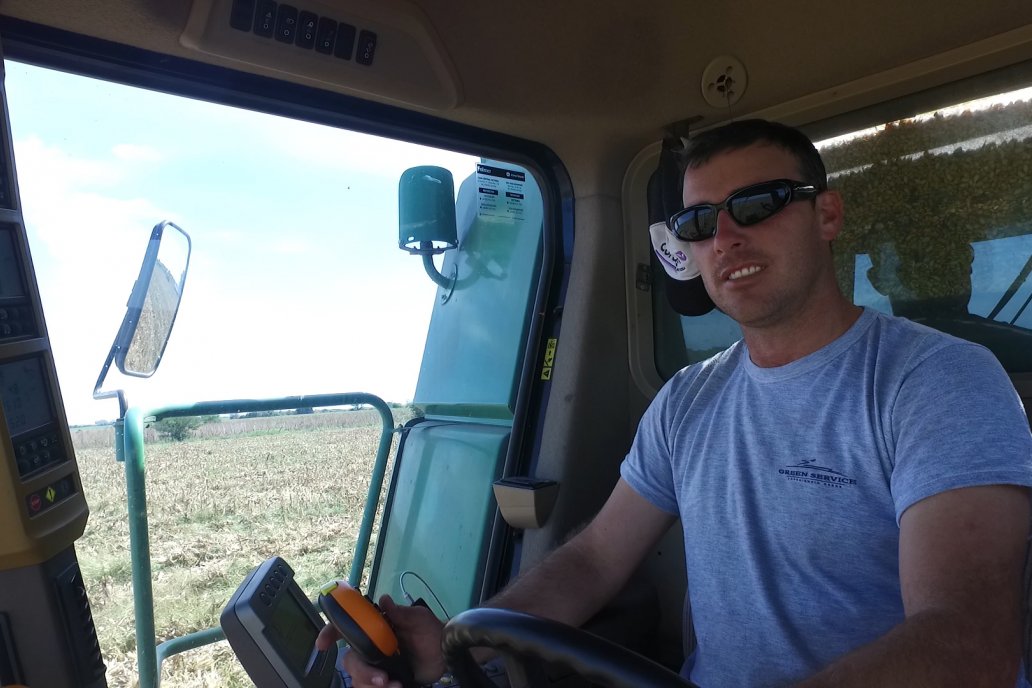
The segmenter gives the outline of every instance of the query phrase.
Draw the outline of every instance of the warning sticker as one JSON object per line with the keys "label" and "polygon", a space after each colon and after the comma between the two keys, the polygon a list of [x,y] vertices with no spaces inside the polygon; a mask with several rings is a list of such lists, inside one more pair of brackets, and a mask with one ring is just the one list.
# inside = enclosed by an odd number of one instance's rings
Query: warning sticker
{"label": "warning sticker", "polygon": [[513,220],[522,220],[525,212],[525,190],[526,176],[524,172],[486,165],[478,163],[476,177],[478,193],[478,216],[484,218],[493,218]]}
{"label": "warning sticker", "polygon": [[554,367],[555,353],[557,345],[557,338],[547,338],[546,345],[540,379],[546,381],[551,379],[553,367]]}

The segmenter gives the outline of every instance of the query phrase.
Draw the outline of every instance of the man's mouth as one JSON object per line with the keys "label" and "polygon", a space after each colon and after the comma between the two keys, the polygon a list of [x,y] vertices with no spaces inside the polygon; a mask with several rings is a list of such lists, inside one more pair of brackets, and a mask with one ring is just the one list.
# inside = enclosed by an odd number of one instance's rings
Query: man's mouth
{"label": "man's mouth", "polygon": [[756,265],[752,265],[737,269],[730,273],[727,277],[727,281],[734,281],[757,273],[763,270],[763,267]]}

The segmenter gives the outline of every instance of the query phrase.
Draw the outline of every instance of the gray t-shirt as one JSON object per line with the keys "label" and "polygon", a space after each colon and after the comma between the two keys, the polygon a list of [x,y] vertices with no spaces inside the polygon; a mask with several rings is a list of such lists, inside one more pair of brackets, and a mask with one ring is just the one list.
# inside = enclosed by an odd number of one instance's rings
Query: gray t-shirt
{"label": "gray t-shirt", "polygon": [[899,518],[910,504],[953,488],[991,484],[1032,485],[1032,436],[1019,399],[1003,368],[985,348],[868,308],[844,335],[815,353],[778,368],[755,367],[742,341],[713,358],[680,371],[665,385],[644,416],[620,474],[645,499],[666,512],[678,514],[683,525],[690,604],[698,643],[683,672],[703,688],[781,686],[807,677],[849,651],[886,633],[904,619],[898,571]]}

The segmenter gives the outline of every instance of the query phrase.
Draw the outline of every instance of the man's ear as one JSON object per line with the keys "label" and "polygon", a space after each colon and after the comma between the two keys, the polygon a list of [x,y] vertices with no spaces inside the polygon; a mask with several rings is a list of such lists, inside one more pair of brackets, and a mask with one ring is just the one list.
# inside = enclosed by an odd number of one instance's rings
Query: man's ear
{"label": "man's ear", "polygon": [[828,241],[834,240],[841,231],[844,219],[843,203],[840,193],[834,190],[827,190],[817,196],[815,202],[816,219],[821,238]]}

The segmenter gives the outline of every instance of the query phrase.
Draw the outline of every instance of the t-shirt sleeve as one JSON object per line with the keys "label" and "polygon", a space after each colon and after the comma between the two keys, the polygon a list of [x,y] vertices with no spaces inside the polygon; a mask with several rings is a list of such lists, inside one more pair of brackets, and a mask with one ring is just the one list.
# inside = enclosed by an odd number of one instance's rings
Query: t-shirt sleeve
{"label": "t-shirt sleeve", "polygon": [[1032,434],[1020,400],[1008,376],[992,353],[979,345],[957,342],[942,347],[918,362],[904,378],[893,406],[891,426],[895,441],[891,485],[897,523],[906,509],[917,501],[948,490],[966,487],[997,484],[1032,486]]}
{"label": "t-shirt sleeve", "polygon": [[671,389],[679,375],[669,380],[647,409],[640,422],[631,448],[621,465],[621,477],[640,495],[656,507],[668,513],[675,514],[679,512],[674,485],[670,446],[671,420]]}

